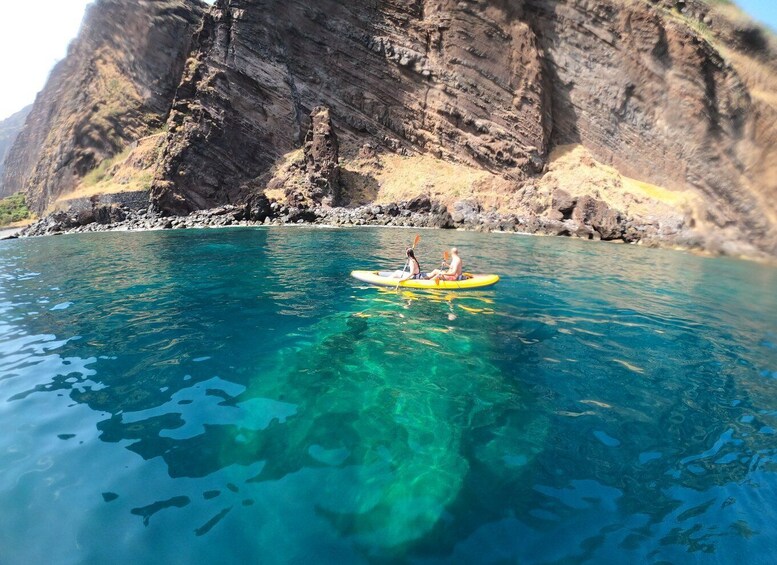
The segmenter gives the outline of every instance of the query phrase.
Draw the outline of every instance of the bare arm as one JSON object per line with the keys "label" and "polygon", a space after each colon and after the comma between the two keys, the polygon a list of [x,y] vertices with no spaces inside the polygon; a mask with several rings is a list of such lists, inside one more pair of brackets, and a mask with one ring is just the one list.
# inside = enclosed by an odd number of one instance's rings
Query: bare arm
{"label": "bare arm", "polygon": [[458,257],[453,259],[446,274],[449,275],[459,275],[461,271],[461,261]]}

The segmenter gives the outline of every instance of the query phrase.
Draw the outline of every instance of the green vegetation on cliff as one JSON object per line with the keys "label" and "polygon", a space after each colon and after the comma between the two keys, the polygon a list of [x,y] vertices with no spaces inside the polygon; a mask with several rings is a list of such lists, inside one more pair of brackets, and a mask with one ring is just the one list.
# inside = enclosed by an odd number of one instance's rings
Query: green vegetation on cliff
{"label": "green vegetation on cliff", "polygon": [[0,228],[14,223],[23,221],[31,218],[31,213],[26,204],[23,193],[18,193],[0,200]]}

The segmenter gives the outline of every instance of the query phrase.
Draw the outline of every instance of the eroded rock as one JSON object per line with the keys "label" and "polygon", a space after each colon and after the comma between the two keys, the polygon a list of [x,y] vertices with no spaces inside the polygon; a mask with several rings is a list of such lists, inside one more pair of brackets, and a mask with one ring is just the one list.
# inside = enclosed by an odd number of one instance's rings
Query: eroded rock
{"label": "eroded rock", "polygon": [[339,142],[331,118],[329,109],[323,106],[315,107],[310,115],[311,125],[306,136],[304,147],[305,162],[308,182],[309,182],[309,196],[314,203],[328,205],[334,205],[339,199],[340,188],[339,149]]}
{"label": "eroded rock", "polygon": [[[288,2],[280,0],[223,0],[206,9],[197,2],[104,0],[94,5],[69,57],[55,69],[12,152],[5,178],[27,189],[34,206],[41,210],[106,159],[168,122],[151,194],[156,209],[173,215],[219,206],[250,203],[265,191],[287,191],[286,213],[278,216],[264,204],[243,214],[247,218],[275,222],[296,217],[289,209],[307,210],[350,200],[338,196],[339,157],[370,167],[389,153],[464,165],[499,177],[515,189],[501,217],[487,215],[477,206],[452,206],[451,223],[466,228],[544,230],[538,217],[545,213],[549,230],[596,238],[641,241],[678,238],[690,229],[642,224],[602,202],[617,202],[595,188],[586,188],[593,198],[570,206],[570,194],[585,191],[567,181],[552,186],[563,191],[532,193],[532,185],[547,168],[552,133],[554,145],[583,144],[594,158],[630,177],[671,189],[696,190],[709,212],[706,222],[726,237],[745,238],[777,254],[776,199],[772,198],[777,172],[777,109],[753,86],[752,65],[769,75],[776,71],[774,49],[755,28],[727,22],[702,0],[633,2],[617,0],[489,0],[465,2],[399,1]],[[412,210],[399,206],[366,215],[336,214],[333,222],[408,224],[446,213],[441,210]],[[282,177],[271,179],[293,154],[298,159]],[[100,89],[114,77],[122,88]],[[223,221],[242,222],[230,213]]]}
{"label": "eroded rock", "polygon": [[621,239],[623,232],[620,214],[609,207],[604,201],[593,198],[587,195],[579,198],[576,203],[571,215],[571,219],[575,221],[580,225],[589,226],[598,233],[603,240]]}
{"label": "eroded rock", "polygon": [[571,217],[577,201],[566,191],[562,189],[557,189],[552,193],[551,200],[551,206],[548,215],[549,218],[559,221],[572,218]]}

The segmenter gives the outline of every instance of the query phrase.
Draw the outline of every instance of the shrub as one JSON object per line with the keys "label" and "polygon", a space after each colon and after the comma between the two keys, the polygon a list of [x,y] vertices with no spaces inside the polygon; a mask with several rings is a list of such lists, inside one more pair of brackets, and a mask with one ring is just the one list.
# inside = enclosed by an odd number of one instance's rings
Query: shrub
{"label": "shrub", "polygon": [[27,207],[23,193],[18,193],[0,200],[0,227],[30,218],[31,216],[30,210]]}

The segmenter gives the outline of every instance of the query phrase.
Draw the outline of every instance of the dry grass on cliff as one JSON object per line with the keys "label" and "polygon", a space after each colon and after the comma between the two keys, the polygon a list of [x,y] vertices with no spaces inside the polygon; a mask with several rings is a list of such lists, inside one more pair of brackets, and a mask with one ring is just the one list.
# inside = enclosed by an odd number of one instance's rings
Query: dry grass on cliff
{"label": "dry grass on cliff", "polygon": [[549,194],[557,188],[562,188],[574,196],[588,195],[604,200],[612,207],[635,217],[646,218],[657,218],[682,215],[701,215],[696,213],[700,205],[699,195],[689,190],[682,191],[669,189],[624,176],[614,168],[600,163],[581,145],[563,145],[555,148],[551,154],[547,173],[537,182],[537,187],[541,193]]}
{"label": "dry grass on cliff", "polygon": [[[371,159],[355,159],[344,163],[343,179],[353,205],[373,202],[384,203],[408,200],[424,193],[448,206],[461,199],[475,198],[484,209],[507,213],[520,212],[526,205],[515,182],[483,170],[458,163],[452,163],[427,155],[403,156],[387,152]],[[658,219],[683,216],[701,217],[701,199],[691,190],[673,190],[621,175],[615,168],[599,163],[583,145],[566,145],[555,148],[550,156],[547,172],[533,183],[536,190],[536,198],[545,199],[549,205],[552,190],[562,188],[574,196],[590,195],[603,200],[612,207],[635,217]]]}
{"label": "dry grass on cliff", "polygon": [[[629,216],[647,221],[670,221],[693,217],[700,223],[704,215],[701,198],[693,190],[673,190],[621,175],[615,168],[599,163],[583,145],[566,145],[555,148],[550,156],[546,174],[529,182],[523,190],[520,185],[495,174],[463,164],[445,161],[430,155],[405,156],[383,151],[370,157],[358,156],[343,159],[341,163],[341,178],[346,204],[352,206],[374,203],[379,204],[409,200],[423,194],[450,207],[454,202],[468,198],[475,198],[483,209],[506,213],[536,212],[548,208],[554,189],[561,188],[576,197],[587,195],[600,199]],[[288,153],[274,169],[271,176],[282,181],[277,188],[266,190],[266,195],[273,200],[285,200],[285,190],[301,180],[299,170],[293,166],[302,160],[302,151]]]}
{"label": "dry grass on cliff", "polygon": [[[405,156],[387,152],[381,152],[371,157],[352,156],[341,161],[341,180],[345,202],[349,207],[372,203],[381,204],[410,200],[420,195],[425,195],[446,205],[475,195],[485,208],[509,208],[508,201],[514,198],[515,184],[487,171],[459,163],[445,161],[430,155],[415,155]],[[274,168],[269,177],[282,180],[283,188],[271,188],[264,191],[268,198],[281,201],[285,199],[285,189],[302,182],[298,172],[291,167],[303,159],[302,150],[296,150],[285,155]]]}
{"label": "dry grass on cliff", "polygon": [[479,188],[489,185],[496,177],[489,172],[461,164],[448,162],[428,155],[403,156],[391,153],[385,153],[370,159],[355,159],[344,164],[343,169],[343,182],[353,205],[375,202],[379,204],[407,200],[424,194],[447,205],[478,192]]}
{"label": "dry grass on cliff", "polygon": [[87,198],[97,195],[148,190],[154,177],[155,167],[164,137],[161,132],[142,139],[138,141],[136,146],[128,148],[121,153],[100,163],[97,167],[84,177],[75,190],[61,196],[55,204],[78,198]]}
{"label": "dry grass on cliff", "polygon": [[131,110],[140,108],[142,104],[142,97],[133,83],[127,80],[125,73],[113,59],[110,53],[102,53],[95,62],[96,69],[95,80],[90,84],[91,98],[94,102],[92,112],[89,118],[92,126],[100,129],[105,134],[109,135],[114,143],[121,143],[122,138],[116,131],[115,123],[118,118],[124,116]]}
{"label": "dry grass on cliff", "polygon": [[765,103],[774,108],[777,108],[777,75],[773,69],[764,63],[740,52],[729,49],[722,48],[721,53],[733,66],[747,87],[752,97]]}

